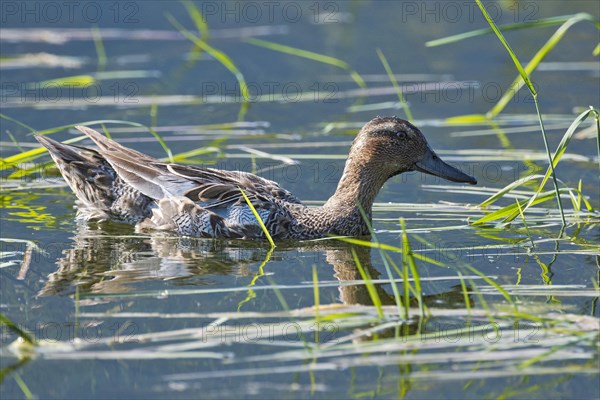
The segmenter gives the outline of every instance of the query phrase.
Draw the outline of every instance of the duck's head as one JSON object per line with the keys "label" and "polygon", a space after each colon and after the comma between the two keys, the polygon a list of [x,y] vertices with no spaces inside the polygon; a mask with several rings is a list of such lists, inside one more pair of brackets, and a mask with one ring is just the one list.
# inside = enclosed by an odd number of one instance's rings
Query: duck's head
{"label": "duck's head", "polygon": [[350,159],[381,173],[386,179],[401,173],[411,171],[418,171],[440,177],[450,181],[474,184],[478,183],[475,178],[464,173],[441,160],[428,144],[424,136],[417,127],[402,119],[395,117],[376,117],[365,125],[355,139],[350,154]]}

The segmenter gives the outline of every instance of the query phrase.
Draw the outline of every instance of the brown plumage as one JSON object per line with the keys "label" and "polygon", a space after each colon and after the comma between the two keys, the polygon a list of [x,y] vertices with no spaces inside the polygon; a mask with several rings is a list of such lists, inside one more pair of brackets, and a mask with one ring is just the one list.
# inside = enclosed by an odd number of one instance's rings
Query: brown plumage
{"label": "brown plumage", "polygon": [[373,202],[383,184],[391,177],[403,172],[416,170],[458,182],[476,183],[475,179],[444,163],[431,149],[422,133],[414,125],[395,117],[377,117],[363,127],[353,142],[344,171],[334,195],[321,207],[307,207],[277,183],[249,173],[181,165],[160,161],[144,154],[124,147],[88,127],[80,126],[76,127],[93,140],[98,147],[97,151],[83,147],[63,144],[42,136],[36,136],[40,143],[48,149],[63,175],[81,202],[80,214],[85,218],[109,219],[136,224],[141,229],[153,229],[174,231],[184,235],[203,237],[249,238],[263,238],[264,234],[241,194],[240,188],[244,190],[274,239],[310,239],[333,235],[356,236],[368,234],[368,226],[363,217],[362,212],[370,219]]}

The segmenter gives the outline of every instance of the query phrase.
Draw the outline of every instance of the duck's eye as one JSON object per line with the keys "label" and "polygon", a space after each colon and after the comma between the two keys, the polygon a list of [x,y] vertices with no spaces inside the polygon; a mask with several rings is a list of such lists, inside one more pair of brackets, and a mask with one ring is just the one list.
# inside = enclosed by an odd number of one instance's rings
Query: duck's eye
{"label": "duck's eye", "polygon": [[398,131],[397,133],[396,131],[396,135],[398,138],[403,140],[406,139],[407,135],[406,132],[402,131]]}

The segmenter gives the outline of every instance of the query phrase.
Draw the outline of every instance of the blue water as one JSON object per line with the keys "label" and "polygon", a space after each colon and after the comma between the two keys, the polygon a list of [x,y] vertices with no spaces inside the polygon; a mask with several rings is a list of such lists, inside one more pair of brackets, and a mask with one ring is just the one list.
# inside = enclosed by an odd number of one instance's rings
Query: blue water
{"label": "blue water", "polygon": [[[539,130],[507,134],[508,144],[498,134],[464,137],[454,135],[488,126],[449,126],[442,123],[446,117],[487,112],[518,73],[497,38],[489,35],[430,49],[424,42],[488,26],[474,5],[457,2],[255,2],[198,2],[210,29],[209,43],[229,56],[247,80],[253,99],[244,120],[268,122],[239,134],[214,128],[190,130],[175,127],[236,122],[240,108],[239,85],[229,70],[204,52],[193,62],[192,44],[178,35],[166,16],[171,15],[192,32],[197,29],[182,4],[174,2],[76,2],[72,9],[62,3],[2,2],[1,56],[2,114],[38,130],[102,119],[153,124],[151,104],[155,103],[157,127],[176,126],[161,133],[175,154],[204,146],[220,147],[225,154],[208,153],[194,159],[198,164],[253,171],[278,182],[302,199],[322,203],[334,192],[350,142],[359,127],[376,115],[405,115],[402,109],[376,105],[399,100],[393,91],[361,97],[347,95],[358,87],[346,70],[244,43],[249,36],[340,58],[365,78],[369,89],[391,87],[374,49],[381,48],[395,73],[427,75],[407,78],[406,98],[421,130],[441,156],[478,178],[480,187],[500,188],[538,168],[542,174],[548,164],[542,160],[524,162],[516,158],[468,160],[458,150],[477,149],[545,151]],[[322,284],[320,304],[372,304],[365,287],[339,286],[337,282],[359,278],[349,247],[339,243],[279,245],[271,255],[264,243],[219,242],[136,234],[133,228],[112,223],[88,224],[75,221],[75,196],[53,176],[32,177],[41,187],[2,191],[1,237],[33,241],[41,251],[32,251],[30,263],[20,263],[27,251],[25,243],[2,242],[3,261],[15,262],[0,268],[0,312],[41,338],[73,344],[77,336],[85,343],[208,325],[214,317],[169,318],[165,315],[196,313],[274,312],[286,309],[271,285],[290,286],[280,291],[290,310],[314,306],[313,266]],[[43,356],[21,363],[5,349],[17,336],[2,328],[2,398],[23,398],[22,383],[38,398],[347,398],[351,397],[478,398],[504,395],[546,398],[589,398],[599,396],[598,375],[589,372],[590,361],[575,361],[588,372],[482,378],[452,378],[418,379],[418,372],[452,370],[452,363],[372,365],[309,372],[302,370],[304,363],[243,362],[206,358],[128,359],[123,355],[105,359],[72,350],[72,358]],[[527,253],[527,236],[522,229],[469,228],[435,232],[441,226],[464,225],[469,209],[453,219],[430,210],[400,210],[390,207],[375,210],[374,228],[380,242],[400,246],[400,217],[405,217],[408,228],[424,230],[410,235],[413,247],[449,267],[419,263],[421,278],[454,276],[465,262],[502,284],[544,285],[581,285],[590,291],[598,281],[597,255],[590,251],[600,238],[597,222],[566,229],[572,240],[559,242],[557,258],[554,240],[537,246],[549,274]],[[578,109],[600,104],[597,58],[591,54],[597,43],[597,30],[590,22],[575,24],[547,57],[546,69],[532,74],[543,113],[562,120],[547,123],[550,147],[555,148]],[[431,190],[427,186],[447,183],[412,172],[389,180],[377,198],[378,203],[436,204],[440,201],[479,204],[485,195]],[[592,206],[599,207],[596,141],[592,138],[572,140],[567,153],[581,156],[563,160],[556,169],[560,179],[575,188],[580,180]],[[487,5],[498,23],[506,24],[580,12],[600,15],[597,3],[586,1],[497,3]],[[521,296],[519,303],[540,306],[544,313],[563,312],[599,317],[594,297],[559,297],[560,305],[548,298]],[[456,279],[422,281],[429,307],[465,309],[465,301]],[[505,36],[525,64],[557,27],[507,32]],[[101,79],[87,89],[54,87],[40,82],[65,76],[143,70],[147,77]],[[274,353],[283,349],[242,340],[223,340],[219,346],[203,349],[237,359]],[[147,131],[121,132],[106,124],[115,139],[159,158],[166,154]],[[518,116],[506,128],[537,124],[532,98],[523,89],[502,114]],[[10,120],[1,119],[2,158],[20,151],[12,145],[11,134],[24,147],[35,142],[27,129]],[[74,57],[79,67],[49,66],[47,56],[29,66],[5,64],[5,58],[38,53]],[[371,276],[385,278],[386,270],[377,251],[360,253]],[[235,144],[298,159],[295,166],[259,157],[253,159]],[[533,230],[534,239],[556,239],[559,226],[538,226]],[[100,68],[91,28],[97,27],[108,61]],[[390,284],[378,285],[383,304],[395,304]],[[261,374],[264,367],[300,366],[298,371]],[[156,313],[121,318],[99,317],[104,313]],[[148,343],[130,342],[117,350],[143,350]],[[51,135],[58,140],[72,138],[76,132],[66,129]],[[506,305],[501,296],[485,296],[492,305]],[[288,347],[296,350],[303,342],[294,336]],[[519,242],[511,248],[476,248]],[[352,333],[352,328],[334,331],[337,338]],[[343,128],[323,129],[331,122],[347,124]],[[183,379],[176,374],[197,373],[199,378]],[[182,95],[197,96],[193,103],[183,103]],[[576,63],[573,71],[555,63]],[[181,140],[188,132],[198,136],[193,140]],[[99,345],[89,351],[111,350]]]}

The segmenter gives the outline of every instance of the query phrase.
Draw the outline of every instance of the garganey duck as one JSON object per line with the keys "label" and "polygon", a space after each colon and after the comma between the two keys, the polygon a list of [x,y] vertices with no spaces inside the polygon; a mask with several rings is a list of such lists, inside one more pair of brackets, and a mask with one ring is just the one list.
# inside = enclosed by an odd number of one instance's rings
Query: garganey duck
{"label": "garganey duck", "polygon": [[376,117],[364,126],[353,141],[343,173],[335,192],[322,207],[308,207],[277,183],[247,172],[228,171],[177,164],[161,161],[139,152],[122,146],[94,130],[84,126],[75,127],[96,143],[98,150],[58,142],[44,136],[36,136],[37,140],[47,148],[63,176],[79,200],[78,214],[81,218],[107,220],[136,224],[138,228],[173,231],[183,235],[198,237],[257,239],[266,237],[261,227],[242,195],[240,187],[252,203],[273,239],[313,239],[331,235],[360,236],[369,234],[368,225],[363,216],[371,219],[373,202],[383,184],[393,176],[409,171],[417,171],[441,177],[450,181],[476,184],[476,179],[443,162],[430,147],[421,131],[410,123],[396,117]]}

